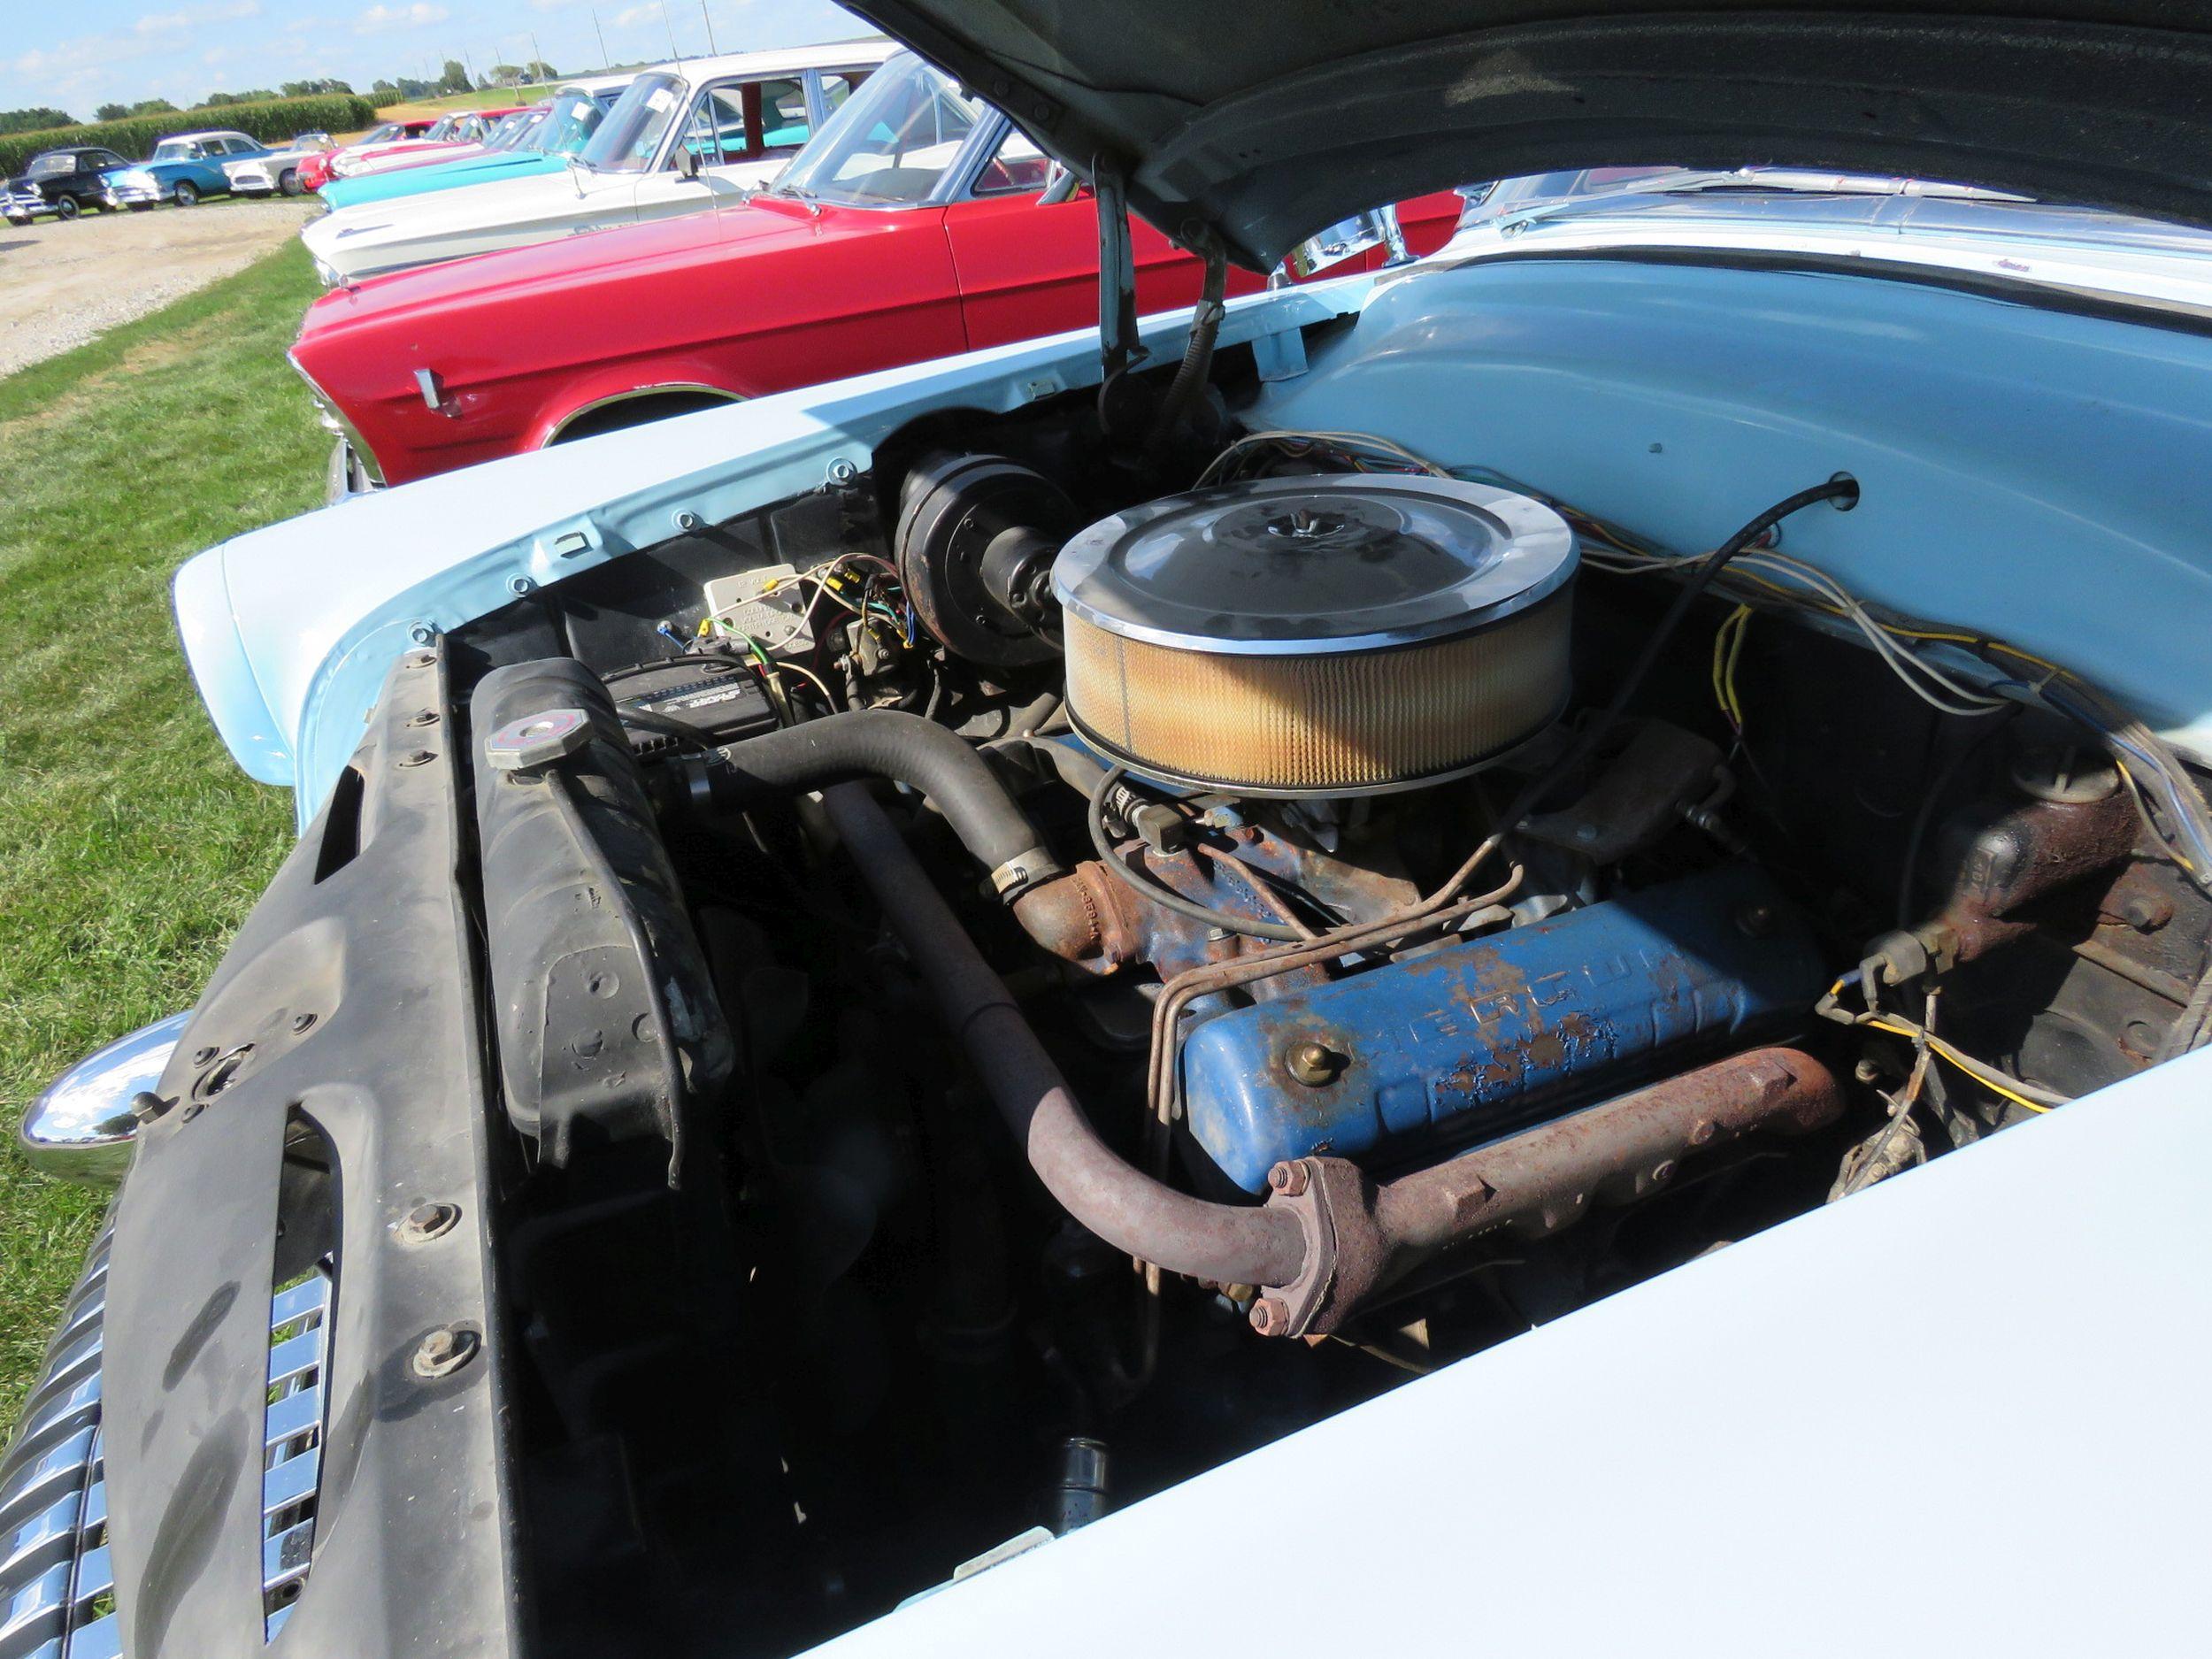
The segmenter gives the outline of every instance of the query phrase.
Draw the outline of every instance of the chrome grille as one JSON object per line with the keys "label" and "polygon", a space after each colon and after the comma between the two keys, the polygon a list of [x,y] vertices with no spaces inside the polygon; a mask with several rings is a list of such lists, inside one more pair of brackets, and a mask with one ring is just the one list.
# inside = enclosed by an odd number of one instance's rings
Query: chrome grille
{"label": "chrome grille", "polygon": [[[30,1396],[14,1441],[0,1465],[0,1659],[119,1659],[122,1650],[109,1555],[101,1417],[101,1355],[110,1239],[104,1232],[68,1300],[41,1380]],[[324,1417],[323,1378],[332,1280],[319,1270],[272,1297],[264,1487],[264,1607],[267,1637],[273,1638],[288,1617],[306,1574],[313,1540]]]}

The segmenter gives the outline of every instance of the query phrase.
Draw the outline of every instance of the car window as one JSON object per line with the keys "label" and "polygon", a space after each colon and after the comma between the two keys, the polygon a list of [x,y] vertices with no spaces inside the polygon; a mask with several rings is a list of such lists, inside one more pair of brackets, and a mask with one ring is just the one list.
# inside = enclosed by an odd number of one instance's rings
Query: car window
{"label": "car window", "polygon": [[96,168],[104,169],[128,165],[127,162],[115,152],[102,150],[94,155],[90,165]]}
{"label": "car window", "polygon": [[228,150],[234,154],[258,154],[262,147],[253,140],[242,137],[233,137],[225,141]]}
{"label": "car window", "polygon": [[759,147],[763,151],[795,150],[808,142],[810,127],[803,80],[793,77],[769,80],[758,83],[761,133]]}
{"label": "car window", "polygon": [[29,176],[38,178],[65,175],[75,171],[75,161],[73,156],[61,153],[46,153],[34,157],[27,170]]}
{"label": "car window", "polygon": [[702,165],[713,166],[741,161],[754,151],[745,107],[749,88],[734,83],[708,88],[696,102],[682,145],[686,151],[698,158]]}
{"label": "car window", "polygon": [[964,94],[952,81],[916,57],[894,59],[859,88],[771,187],[778,193],[873,205],[922,202],[931,196],[988,107],[980,98]]}
{"label": "car window", "polygon": [[864,69],[848,72],[823,73],[818,78],[823,104],[826,113],[833,113],[864,80],[868,73]]}
{"label": "car window", "polygon": [[188,140],[166,140],[157,145],[150,159],[157,162],[188,160],[196,153],[196,147]]}
{"label": "car window", "polygon": [[1041,192],[1045,186],[1050,162],[1021,129],[1011,127],[979,173],[972,189],[978,196]]}

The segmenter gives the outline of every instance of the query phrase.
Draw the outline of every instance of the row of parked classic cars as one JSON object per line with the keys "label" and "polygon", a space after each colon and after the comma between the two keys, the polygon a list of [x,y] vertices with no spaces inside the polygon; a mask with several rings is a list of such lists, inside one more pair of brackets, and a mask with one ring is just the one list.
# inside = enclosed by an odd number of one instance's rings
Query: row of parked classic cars
{"label": "row of parked classic cars", "polygon": [[[302,232],[330,292],[309,311],[292,357],[335,434],[334,494],[398,484],[478,461],[832,379],[1062,331],[1096,319],[1094,206],[1001,111],[917,57],[876,41],[669,63],[619,82],[564,85],[517,141],[438,154],[364,145],[334,157],[336,177],[315,184],[331,211]],[[1339,273],[1441,245],[1460,218],[1462,196],[1446,192],[1417,198],[1336,239]],[[1142,225],[1134,245],[1141,311],[1191,304],[1201,296],[1201,260]],[[1232,295],[1258,289],[1264,280],[1239,271],[1228,280]]]}
{"label": "row of parked classic cars", "polygon": [[[186,132],[163,136],[145,160],[131,161],[106,146],[65,146],[37,153],[0,193],[0,216],[20,227],[46,217],[69,221],[88,211],[145,211],[165,204],[187,208],[216,196],[297,196],[357,175],[400,165],[513,151],[543,127],[549,106],[508,106],[386,121],[343,147],[326,130],[302,131],[278,146],[227,128]],[[620,88],[631,79],[621,75],[595,83]]]}

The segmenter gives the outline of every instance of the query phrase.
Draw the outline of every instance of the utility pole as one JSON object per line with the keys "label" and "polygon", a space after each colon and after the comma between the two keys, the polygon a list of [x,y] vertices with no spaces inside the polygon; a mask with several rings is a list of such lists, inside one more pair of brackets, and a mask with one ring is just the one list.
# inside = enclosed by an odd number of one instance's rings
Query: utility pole
{"label": "utility pole", "polygon": [[532,43],[534,65],[532,73],[534,78],[544,68],[550,68],[546,64],[534,31],[530,35]]}
{"label": "utility pole", "polygon": [[710,55],[718,56],[718,48],[716,43],[710,13],[708,10],[707,0],[700,0],[703,19],[705,23]]}
{"label": "utility pole", "polygon": [[465,45],[462,49],[465,69],[471,88],[474,87],[477,79],[472,67],[472,59]]}
{"label": "utility pole", "polygon": [[611,61],[604,43],[603,32],[595,6],[591,9],[595,35],[598,39],[599,48],[602,59],[601,69],[607,68]]}

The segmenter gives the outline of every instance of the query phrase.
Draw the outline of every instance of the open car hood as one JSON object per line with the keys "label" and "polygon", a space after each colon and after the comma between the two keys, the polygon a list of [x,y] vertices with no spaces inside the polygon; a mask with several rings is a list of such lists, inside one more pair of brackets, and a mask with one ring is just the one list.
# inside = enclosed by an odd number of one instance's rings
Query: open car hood
{"label": "open car hood", "polygon": [[1332,0],[846,0],[849,8],[917,48],[1007,111],[1053,155],[1088,177],[1100,166],[1125,173],[1132,206],[1173,235],[1210,228],[1240,261],[1265,269],[1304,236],[1374,204],[1469,182],[1574,166],[1666,163],[1699,166],[1776,164],[1947,179],[2186,221],[2212,223],[2212,12],[2189,0],[1966,0],[1838,8],[1793,0],[1402,0],[1358,6]]}

